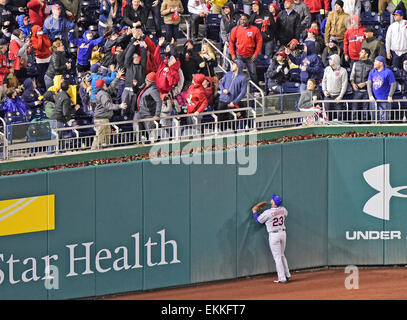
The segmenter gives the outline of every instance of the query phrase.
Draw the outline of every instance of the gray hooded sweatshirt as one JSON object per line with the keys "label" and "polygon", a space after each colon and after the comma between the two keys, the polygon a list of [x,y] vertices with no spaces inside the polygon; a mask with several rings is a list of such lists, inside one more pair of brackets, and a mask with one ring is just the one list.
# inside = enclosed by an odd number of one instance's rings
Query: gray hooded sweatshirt
{"label": "gray hooded sweatshirt", "polygon": [[327,66],[324,71],[324,76],[322,82],[322,86],[323,92],[328,92],[329,96],[334,97],[338,96],[342,99],[347,90],[348,82],[348,74],[346,69],[340,66],[340,57],[335,54],[328,58],[332,59],[334,64],[336,68],[335,69],[330,66]]}

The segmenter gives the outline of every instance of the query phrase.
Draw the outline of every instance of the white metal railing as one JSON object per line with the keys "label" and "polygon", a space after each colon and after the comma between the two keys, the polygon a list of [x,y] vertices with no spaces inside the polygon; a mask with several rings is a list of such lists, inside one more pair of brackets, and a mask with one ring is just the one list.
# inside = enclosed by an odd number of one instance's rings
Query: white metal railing
{"label": "white metal railing", "polygon": [[[387,100],[378,100],[374,101],[366,100],[317,100],[313,102],[314,107],[318,105],[321,107],[321,111],[324,113],[324,117],[321,117],[322,122],[327,124],[354,123],[378,124],[391,123],[402,123],[407,122],[407,99],[397,99],[390,102]],[[382,105],[382,103],[386,103],[386,105]]]}

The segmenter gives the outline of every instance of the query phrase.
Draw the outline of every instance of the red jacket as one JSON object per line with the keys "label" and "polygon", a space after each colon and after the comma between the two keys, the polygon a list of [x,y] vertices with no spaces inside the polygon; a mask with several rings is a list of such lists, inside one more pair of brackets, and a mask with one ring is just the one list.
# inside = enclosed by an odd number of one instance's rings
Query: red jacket
{"label": "red jacket", "polygon": [[249,58],[255,55],[259,55],[261,51],[262,47],[262,37],[260,31],[257,27],[251,25],[246,28],[240,25],[236,26],[238,27],[233,28],[230,37],[229,48],[231,56],[236,56],[236,53],[241,56],[245,58]]}
{"label": "red jacket", "polygon": [[[154,61],[157,66],[156,79],[156,86],[160,92],[160,94],[166,94],[170,92],[175,85],[179,82],[180,78],[178,71],[180,67],[180,62],[178,58],[175,63],[171,66],[169,66],[162,60],[160,50],[161,46],[157,46],[154,55]],[[167,68],[169,70],[163,70]]]}
{"label": "red jacket", "polygon": [[320,11],[320,9],[324,9],[326,14],[330,9],[330,5],[329,0],[303,0],[303,1],[308,7],[311,13],[321,12]]}
{"label": "red jacket", "polygon": [[32,28],[31,45],[35,50],[35,54],[37,58],[41,59],[45,59],[50,57],[51,55],[51,49],[50,49],[52,44],[50,40],[47,35],[43,34],[36,35],[38,31],[42,31],[41,27],[35,24]]}
{"label": "red jacket", "polygon": [[9,47],[8,57],[11,62],[13,63],[15,71],[16,70],[20,70],[21,68],[21,57],[19,56],[17,56],[17,54],[20,48],[21,48],[19,44],[16,40],[11,40]]}
{"label": "red jacket", "polygon": [[200,113],[204,111],[208,105],[207,97],[205,93],[205,89],[202,87],[202,83],[205,79],[205,75],[201,74],[194,74],[193,79],[193,84],[189,86],[187,93],[187,113],[190,114],[194,113],[197,111]]}
{"label": "red jacket", "polygon": [[154,55],[156,47],[154,43],[151,39],[151,38],[147,36],[144,41],[146,42],[147,46],[147,57],[146,70],[146,74],[150,73],[151,72],[157,72],[157,66],[154,60]]}
{"label": "red jacket", "polygon": [[207,99],[208,105],[211,105],[213,103],[214,97],[214,91],[213,82],[212,78],[206,76],[205,78],[209,83],[209,87],[205,88],[204,87],[206,97]]}
{"label": "red jacket", "polygon": [[0,85],[3,85],[4,81],[4,80],[6,76],[10,71],[8,67],[7,57],[4,54],[0,53]]}
{"label": "red jacket", "polygon": [[29,17],[30,23],[34,25],[38,25],[41,27],[43,27],[44,22],[47,16],[45,12],[46,6],[46,5],[42,6],[42,8],[39,0],[31,0],[31,1],[27,3],[27,7],[29,10]]}
{"label": "red jacket", "polygon": [[364,32],[366,28],[364,27],[359,27],[358,29],[352,28],[347,30],[344,35],[344,54],[345,56],[349,56],[351,60],[357,61],[361,58],[358,57],[362,47],[362,43],[363,43],[365,39]]}

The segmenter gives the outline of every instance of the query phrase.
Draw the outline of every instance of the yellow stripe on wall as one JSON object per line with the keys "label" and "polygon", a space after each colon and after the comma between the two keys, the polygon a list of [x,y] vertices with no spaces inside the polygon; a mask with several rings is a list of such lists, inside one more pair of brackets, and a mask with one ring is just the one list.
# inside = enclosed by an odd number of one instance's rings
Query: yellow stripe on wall
{"label": "yellow stripe on wall", "polygon": [[8,200],[0,201],[0,236],[42,231],[51,230],[55,228],[55,195],[46,195],[44,196],[32,197]]}

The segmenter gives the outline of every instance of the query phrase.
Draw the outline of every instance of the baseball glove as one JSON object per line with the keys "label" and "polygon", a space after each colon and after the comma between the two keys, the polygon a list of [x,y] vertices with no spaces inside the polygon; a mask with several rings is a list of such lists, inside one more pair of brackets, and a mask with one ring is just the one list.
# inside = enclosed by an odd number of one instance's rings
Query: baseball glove
{"label": "baseball glove", "polygon": [[264,207],[267,203],[268,202],[263,202],[265,201],[261,202],[260,202],[253,206],[252,208],[252,212],[256,212]]}

